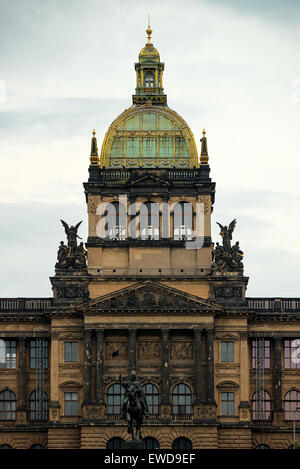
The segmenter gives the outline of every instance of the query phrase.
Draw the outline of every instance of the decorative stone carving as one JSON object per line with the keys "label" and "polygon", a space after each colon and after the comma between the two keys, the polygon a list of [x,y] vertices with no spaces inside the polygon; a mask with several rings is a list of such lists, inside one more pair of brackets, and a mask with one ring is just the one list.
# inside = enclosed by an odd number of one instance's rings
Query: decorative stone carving
{"label": "decorative stone carving", "polygon": [[105,360],[113,360],[113,358],[112,354],[117,351],[119,351],[120,360],[128,360],[128,345],[127,343],[113,342],[106,342],[105,345],[104,352],[104,356]]}
{"label": "decorative stone carving", "polygon": [[212,420],[216,419],[216,407],[212,405],[201,404],[196,406],[195,406],[194,410],[195,414],[194,415],[195,419],[208,420]]}
{"label": "decorative stone carving", "polygon": [[213,291],[214,293],[214,297],[218,299],[219,298],[229,299],[242,298],[243,294],[243,287],[239,286],[216,286]]}
{"label": "decorative stone carving", "polygon": [[57,287],[57,298],[88,298],[88,292],[87,287],[82,287],[75,285],[68,285],[70,286],[61,287]]}
{"label": "decorative stone carving", "polygon": [[211,203],[209,198],[208,197],[200,196],[198,198],[198,202],[203,203],[204,205],[204,214],[207,215],[211,212]]}
{"label": "decorative stone carving", "polygon": [[193,346],[191,341],[187,341],[189,342],[175,342],[177,343],[172,342],[170,346],[170,360],[192,360],[193,358]]}
{"label": "decorative stone carving", "polygon": [[160,342],[149,342],[145,341],[147,342],[139,343],[137,349],[138,359],[141,360],[148,361],[152,361],[159,360],[161,356],[161,347],[159,343]]}
{"label": "decorative stone carving", "polygon": [[89,196],[88,199],[88,212],[91,214],[95,214],[98,206],[100,202],[100,198],[96,196]]}
{"label": "decorative stone carving", "polygon": [[83,408],[83,418],[86,419],[91,420],[104,419],[105,417],[105,406],[103,405],[84,405]]}

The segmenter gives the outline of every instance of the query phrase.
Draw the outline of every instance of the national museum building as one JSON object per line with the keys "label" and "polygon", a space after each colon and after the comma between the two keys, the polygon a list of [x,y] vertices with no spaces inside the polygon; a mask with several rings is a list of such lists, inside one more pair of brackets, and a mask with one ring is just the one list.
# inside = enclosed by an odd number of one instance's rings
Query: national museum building
{"label": "national museum building", "polygon": [[177,449],[260,448],[287,449],[294,443],[293,426],[300,432],[300,343],[300,298],[250,298],[246,296],[248,277],[244,276],[243,253],[235,238],[238,231],[236,219],[224,226],[219,223],[221,236],[213,244],[211,236],[211,215],[215,199],[215,183],[211,180],[206,134],[204,130],[199,153],[191,129],[181,116],[168,107],[163,85],[164,65],[151,41],[151,30],[148,26],[148,39],[135,65],[136,85],[132,105],[118,116],[107,130],[99,156],[95,131],[92,138],[88,181],[83,183],[88,215],[88,237],[85,244],[79,240],[80,225],[62,221],[55,273],[50,279],[53,291],[52,298],[0,298],[0,448],[49,448],[118,449],[130,436],[122,414],[122,390],[120,376],[125,380],[134,369],[145,394],[149,410],[142,427],[146,448]]}

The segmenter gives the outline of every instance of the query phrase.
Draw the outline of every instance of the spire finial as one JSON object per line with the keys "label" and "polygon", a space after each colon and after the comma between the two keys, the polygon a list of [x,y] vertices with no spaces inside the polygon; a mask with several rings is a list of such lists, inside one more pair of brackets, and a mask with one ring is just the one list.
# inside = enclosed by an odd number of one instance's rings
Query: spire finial
{"label": "spire finial", "polygon": [[146,31],[146,32],[148,36],[148,44],[151,44],[151,38],[152,30],[150,24],[150,14],[148,14],[148,27]]}
{"label": "spire finial", "polygon": [[95,138],[96,132],[94,128],[92,132],[93,134],[93,135],[91,143],[91,149],[90,160],[90,164],[94,166],[95,165],[99,165],[99,159],[98,152],[97,141],[96,136]]}
{"label": "spire finial", "polygon": [[209,159],[208,155],[207,142],[206,135],[206,131],[204,128],[202,132],[203,136],[200,140],[201,144],[201,148],[200,163],[203,164],[208,164],[208,159]]}

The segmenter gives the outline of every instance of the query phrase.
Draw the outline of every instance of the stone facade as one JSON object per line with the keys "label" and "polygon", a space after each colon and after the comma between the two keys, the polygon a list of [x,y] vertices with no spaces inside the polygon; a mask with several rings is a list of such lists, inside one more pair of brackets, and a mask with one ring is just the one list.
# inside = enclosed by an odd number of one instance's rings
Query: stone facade
{"label": "stone facade", "polygon": [[[0,373],[0,444],[18,448],[29,448],[35,445],[51,448],[105,448],[113,438],[129,439],[127,428],[120,415],[119,375],[127,376],[134,368],[142,385],[150,385],[152,394],[147,396],[152,409],[143,426],[143,437],[155,439],[160,448],[170,449],[176,439],[182,438],[194,448],[254,448],[262,444],[274,448],[288,448],[293,442],[293,420],[284,407],[287,392],[300,393],[300,368],[288,364],[285,358],[286,340],[300,340],[300,298],[246,298],[248,278],[244,276],[240,247],[224,243],[224,236],[231,236],[236,222],[222,229],[224,246],[215,248],[211,238],[211,217],[215,194],[215,183],[211,181],[205,132],[201,141],[200,163],[190,166],[195,157],[191,131],[183,120],[165,108],[166,98],[162,90],[162,64],[158,62],[155,80],[161,84],[151,100],[141,78],[149,71],[150,64],[144,58],[137,67],[138,82],[134,115],[140,128],[149,108],[159,124],[161,115],[174,119],[168,138],[173,139],[176,154],[176,126],[180,121],[182,138],[187,138],[191,153],[186,167],[167,165],[159,160],[159,151],[151,167],[131,161],[131,167],[105,167],[104,162],[110,160],[104,146],[114,147],[108,137],[119,139],[128,116],[125,111],[118,119],[118,129],[110,126],[100,159],[94,131],[88,180],[84,185],[89,221],[89,234],[86,244],[87,266],[83,247],[78,251],[74,237],[71,244],[61,246],[64,261],[59,257],[52,280],[53,298],[0,298],[0,344],[6,347]],[[263,406],[263,418],[258,418],[252,403],[254,392],[267,392],[259,401]],[[253,362],[253,345],[258,354],[258,343],[263,343],[265,366]],[[190,219],[178,218],[177,206],[188,203]],[[143,211],[148,202],[153,203],[150,223],[148,214],[143,226]],[[107,214],[118,203],[119,210],[112,223]],[[160,136],[153,131],[150,138],[158,145]],[[213,270],[214,260],[218,253],[218,268]],[[7,413],[2,410],[4,401],[9,402]],[[142,133],[133,138],[148,138]],[[300,439],[300,428],[297,424],[296,433]]]}

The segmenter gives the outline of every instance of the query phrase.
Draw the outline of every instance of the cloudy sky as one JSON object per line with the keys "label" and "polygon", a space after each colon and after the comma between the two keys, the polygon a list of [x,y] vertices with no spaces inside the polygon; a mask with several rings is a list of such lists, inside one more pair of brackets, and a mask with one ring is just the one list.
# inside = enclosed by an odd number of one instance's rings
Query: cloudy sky
{"label": "cloudy sky", "polygon": [[134,64],[146,39],[147,14],[151,13],[152,39],[165,65],[164,84],[169,106],[181,114],[191,127],[198,143],[204,126],[207,133],[212,178],[217,184],[216,201],[212,219],[214,242],[218,237],[217,221],[225,224],[237,217],[238,223],[235,234],[245,254],[245,274],[250,276],[247,296],[300,296],[299,274],[300,262],[300,162],[300,2],[296,0],[253,0],[249,2],[240,0],[80,0],[0,0],[0,201],[1,271],[0,296],[51,296],[49,276],[53,275],[59,241],[64,238],[60,217],[72,224],[84,219],[80,233],[85,238],[87,234],[87,218],[82,182],[87,180],[91,132],[95,127],[100,148],[106,129],[117,115],[130,106],[135,84]]}

